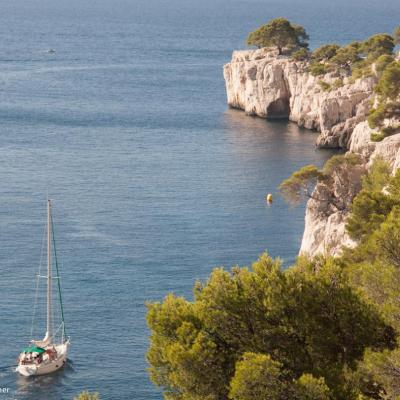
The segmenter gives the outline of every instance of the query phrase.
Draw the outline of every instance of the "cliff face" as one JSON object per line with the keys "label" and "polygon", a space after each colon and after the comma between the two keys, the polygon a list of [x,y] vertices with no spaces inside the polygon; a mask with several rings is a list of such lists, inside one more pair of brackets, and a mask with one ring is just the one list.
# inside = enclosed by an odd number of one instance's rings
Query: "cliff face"
{"label": "cliff face", "polygon": [[345,83],[349,80],[345,78],[343,86],[329,91],[324,91],[320,84],[320,80],[333,87],[340,77],[331,73],[321,77],[315,77],[308,72],[306,62],[296,62],[284,56],[278,56],[276,52],[266,49],[238,51],[233,52],[231,63],[224,65],[224,74],[226,85],[228,103],[231,107],[242,109],[248,114],[268,118],[287,118],[305,128],[318,130],[320,134],[317,140],[318,147],[347,148],[351,134],[356,124],[364,120],[367,113],[375,82],[374,78],[359,79],[353,83]]}
{"label": "cliff face", "polygon": [[[345,230],[346,220],[349,214],[349,211],[340,211],[327,207],[327,205],[311,199],[307,204],[305,220],[305,228],[301,245],[300,253],[311,256],[318,254],[323,254],[336,256],[340,254],[343,246],[352,247],[356,244],[350,239]],[[360,177],[362,172],[370,167],[374,159],[378,156],[382,158],[391,166],[393,175],[400,166],[400,133],[386,138],[382,141],[377,143],[370,140],[371,129],[369,128],[368,123],[365,121],[358,124],[352,133],[349,145],[350,151],[358,154],[364,159],[364,164],[359,168],[354,170],[352,180],[354,184],[348,188],[344,188],[339,181],[335,182],[333,190],[337,193],[341,190],[340,196],[346,196],[347,203],[350,204],[354,197],[358,192],[360,188]],[[318,193],[324,189],[324,184],[318,184],[314,192],[318,198]]]}
{"label": "cliff face", "polygon": [[[298,62],[265,48],[260,50],[238,51],[233,53],[231,62],[224,66],[224,73],[228,103],[231,107],[242,109],[247,113],[265,118],[287,118],[302,127],[318,130],[320,134],[317,140],[317,146],[346,149],[361,156],[364,163],[352,171],[351,185],[345,188],[339,176],[327,187],[324,182],[317,185],[313,194],[317,198],[323,198],[331,194],[346,200],[349,205],[360,188],[360,177],[370,166],[375,158],[379,156],[386,160],[393,169],[393,174],[400,166],[400,134],[391,136],[378,143],[370,140],[371,132],[366,119],[373,96],[373,89],[377,79],[373,77],[359,79],[352,83],[349,78],[343,78],[343,85],[335,85],[339,77],[333,74],[315,77],[307,71],[308,63]],[[345,227],[348,211],[338,210],[325,203],[311,199],[307,203],[305,226],[300,253],[312,256],[319,254],[339,255],[343,246],[351,247],[355,244],[346,233]],[[322,89],[321,80],[329,85],[329,92]]]}

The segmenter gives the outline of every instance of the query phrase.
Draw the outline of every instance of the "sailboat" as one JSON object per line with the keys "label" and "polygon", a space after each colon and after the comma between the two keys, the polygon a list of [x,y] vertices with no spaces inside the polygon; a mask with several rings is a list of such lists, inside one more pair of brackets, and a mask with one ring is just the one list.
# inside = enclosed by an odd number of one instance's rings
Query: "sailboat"
{"label": "sailboat", "polygon": [[[67,356],[70,340],[66,335],[63,307],[61,295],[61,290],[57,259],[53,230],[52,209],[51,201],[48,198],[47,203],[47,275],[43,276],[38,273],[38,279],[43,278],[47,279],[47,309],[46,332],[43,340],[31,340],[29,346],[23,349],[19,355],[18,364],[16,371],[24,376],[32,376],[49,374],[62,368],[67,363]],[[57,284],[61,315],[61,323],[57,330],[54,329],[53,302],[52,294],[53,288],[53,280],[57,280]],[[53,277],[52,270],[52,261],[53,249],[57,275]],[[59,333],[60,338],[56,338]]]}

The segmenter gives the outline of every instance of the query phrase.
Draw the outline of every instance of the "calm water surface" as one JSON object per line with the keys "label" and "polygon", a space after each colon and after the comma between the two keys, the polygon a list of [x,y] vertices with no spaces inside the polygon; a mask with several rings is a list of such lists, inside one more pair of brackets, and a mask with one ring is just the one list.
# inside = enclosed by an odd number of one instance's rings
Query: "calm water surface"
{"label": "calm water surface", "polygon": [[[283,15],[307,27],[314,47],[326,41],[347,42],[380,31],[391,31],[399,20],[399,1],[298,1],[172,0],[90,1],[2,0],[0,7],[0,269],[0,386],[10,388],[10,394],[0,394],[0,399],[70,399],[82,389],[99,390],[103,399],[161,399],[161,394],[147,379],[145,354],[149,336],[145,324],[145,301],[162,299],[169,291],[189,297],[195,279],[205,279],[214,266],[252,263],[265,249],[288,265],[296,258],[303,228],[304,208],[290,209],[277,195],[271,208],[264,203],[265,192],[276,192],[277,184],[297,168],[308,163],[322,164],[331,153],[314,149],[315,133],[298,129],[295,125],[251,118],[238,111],[227,110],[221,66],[230,59],[231,49],[242,48],[246,33],[268,19]],[[47,191],[54,202],[54,219],[62,268],[67,327],[72,337],[71,363],[62,373],[27,381],[3,366],[12,365],[19,351],[29,337],[35,273],[39,262]]]}

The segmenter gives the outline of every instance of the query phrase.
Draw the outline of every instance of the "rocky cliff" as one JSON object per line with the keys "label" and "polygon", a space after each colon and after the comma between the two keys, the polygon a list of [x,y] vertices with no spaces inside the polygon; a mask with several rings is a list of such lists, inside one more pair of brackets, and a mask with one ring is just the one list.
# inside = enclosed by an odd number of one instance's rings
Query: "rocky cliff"
{"label": "rocky cliff", "polygon": [[[343,246],[351,247],[356,244],[348,237],[345,229],[346,219],[349,213],[348,211],[338,211],[329,207],[325,204],[310,199],[307,204],[305,220],[305,228],[301,245],[300,253],[312,256],[318,254],[340,255]],[[349,205],[359,190],[360,174],[363,168],[368,169],[376,157],[381,157],[391,166],[393,175],[400,166],[400,133],[386,138],[380,142],[374,142],[370,140],[372,131],[369,127],[367,121],[357,124],[351,135],[349,146],[349,150],[354,153],[359,154],[364,162],[360,169],[355,169],[353,180],[355,184],[343,192],[344,189],[340,182],[336,181],[333,188],[334,193],[343,190],[338,196],[347,196]],[[316,194],[325,188],[323,184],[318,184],[315,190]]]}
{"label": "rocky cliff", "polygon": [[[354,184],[347,188],[343,187],[339,177],[333,181],[333,187],[328,188],[322,183],[318,184],[314,192],[315,197],[324,197],[324,192],[345,198],[349,204],[360,189],[360,176],[371,164],[376,156],[383,157],[395,171],[400,167],[400,134],[393,135],[380,142],[374,142],[370,139],[372,131],[366,121],[373,95],[373,89],[377,79],[373,77],[362,78],[353,81],[348,77],[340,77],[332,73],[317,77],[308,72],[308,62],[296,62],[267,48],[258,50],[234,51],[231,62],[224,66],[224,73],[228,103],[231,107],[242,109],[250,115],[255,115],[265,118],[286,118],[305,128],[314,129],[320,132],[317,141],[318,147],[342,148],[360,155],[364,163],[352,171]],[[339,255],[343,246],[355,245],[346,233],[345,226],[348,211],[338,210],[325,203],[310,199],[307,204],[305,226],[300,253],[310,255],[322,254]]]}
{"label": "rocky cliff", "polygon": [[287,118],[305,128],[318,130],[320,134],[317,140],[318,147],[347,148],[351,134],[356,124],[364,120],[369,107],[375,81],[373,77],[360,79],[351,84],[349,78],[344,78],[339,88],[337,84],[342,78],[332,73],[317,77],[309,73],[307,62],[296,62],[285,56],[278,56],[276,52],[265,48],[257,50],[237,51],[233,52],[232,61],[224,66],[224,74],[226,86],[228,104],[232,107],[242,109],[249,114],[271,119],[278,118]]}

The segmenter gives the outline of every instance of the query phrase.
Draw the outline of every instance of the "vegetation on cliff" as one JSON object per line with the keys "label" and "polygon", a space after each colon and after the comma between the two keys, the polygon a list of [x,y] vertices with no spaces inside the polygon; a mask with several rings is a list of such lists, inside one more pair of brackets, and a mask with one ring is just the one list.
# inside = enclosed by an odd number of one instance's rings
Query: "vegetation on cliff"
{"label": "vegetation on cliff", "polygon": [[[313,259],[299,258],[294,266],[283,271],[279,260],[265,254],[249,268],[215,269],[206,283],[195,284],[193,302],[170,294],[162,303],[149,304],[148,323],[152,333],[148,357],[151,379],[163,389],[165,398],[172,400],[216,399],[249,400],[317,399],[324,400],[397,400],[400,395],[400,352],[398,338],[400,331],[400,189],[400,172],[394,178],[383,160],[377,159],[370,171],[363,173],[362,187],[350,206],[352,215],[348,222],[348,233],[359,243],[355,249],[346,249],[342,257],[335,259],[320,256]],[[295,183],[294,200],[308,192],[307,183],[303,191],[303,175],[319,180],[331,179],[341,169],[341,173],[359,168],[358,160],[352,156],[337,156],[321,170],[309,167],[294,177]]]}
{"label": "vegetation on cliff", "polygon": [[381,141],[386,137],[400,132],[400,81],[400,61],[396,60],[394,52],[396,45],[400,44],[400,27],[396,28],[393,34],[381,33],[375,34],[363,41],[355,41],[343,46],[333,43],[324,45],[312,51],[308,50],[308,36],[304,28],[291,22],[284,18],[278,18],[272,20],[248,35],[247,44],[259,47],[276,47],[279,54],[288,54],[293,61],[304,62],[304,66],[312,75],[319,77],[317,82],[323,92],[328,92],[338,89],[348,83],[354,83],[357,79],[369,77],[375,82],[375,96],[371,104],[368,122],[371,128],[375,130],[371,135],[371,141]]}
{"label": "vegetation on cliff", "polygon": [[400,62],[387,60],[387,62],[381,67],[380,78],[375,88],[377,95],[376,107],[371,109],[368,119],[369,126],[374,129],[379,128],[380,132],[371,134],[371,139],[375,141],[379,141],[390,135],[400,132],[400,124],[398,121],[400,118]]}
{"label": "vegetation on cliff", "polygon": [[[323,91],[329,91],[340,87],[344,82],[343,78],[348,78],[350,82],[358,78],[373,76],[378,80],[375,89],[376,96],[375,107],[371,108],[368,120],[370,127],[380,131],[371,133],[371,140],[380,141],[386,137],[400,132],[400,123],[396,122],[400,117],[400,62],[396,61],[394,55],[395,45],[400,43],[400,27],[398,27],[392,35],[386,34],[376,34],[361,42],[354,42],[342,47],[336,44],[326,44],[307,54],[303,53],[293,53],[292,58],[298,61],[309,60],[308,69],[313,76],[320,76],[330,73],[335,74],[339,77],[333,87],[322,79],[318,82]],[[395,121],[389,121],[394,117]]]}
{"label": "vegetation on cliff", "polygon": [[[358,191],[359,183],[358,179],[354,179],[354,174],[351,173],[358,169],[357,176],[361,176],[365,171],[364,165],[360,156],[353,153],[348,153],[344,155],[337,155],[332,157],[327,161],[322,169],[318,169],[315,165],[307,165],[294,172],[290,177],[282,182],[279,188],[283,196],[289,203],[296,204],[305,199],[312,199],[319,202],[324,203],[338,211],[347,211],[349,208],[354,196]],[[339,183],[342,189],[340,193],[335,191],[335,182]],[[318,182],[321,189],[317,192],[313,190]]]}
{"label": "vegetation on cliff", "polygon": [[305,30],[302,26],[290,23],[286,18],[276,18],[263,25],[253,32],[250,33],[247,39],[247,45],[253,45],[259,48],[266,47],[277,47],[279,54],[282,54],[284,48],[292,50],[302,48],[308,48],[308,40],[309,38]]}
{"label": "vegetation on cliff", "polygon": [[393,53],[396,42],[395,35],[381,34],[376,34],[361,42],[356,41],[344,46],[340,46],[336,44],[326,44],[314,50],[309,57],[310,62],[309,69],[312,74],[316,76],[325,74],[330,72],[347,76],[352,75],[353,79],[374,74],[372,67],[379,59],[380,64],[389,60],[394,61]]}

